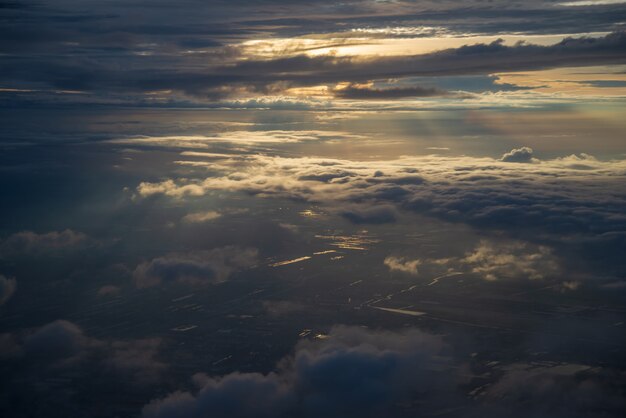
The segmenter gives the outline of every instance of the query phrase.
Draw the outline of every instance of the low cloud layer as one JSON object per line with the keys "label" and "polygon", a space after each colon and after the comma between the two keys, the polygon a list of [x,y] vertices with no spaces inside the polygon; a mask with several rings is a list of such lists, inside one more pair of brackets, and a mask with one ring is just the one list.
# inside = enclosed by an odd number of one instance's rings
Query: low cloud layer
{"label": "low cloud layer", "polygon": [[206,251],[197,251],[185,253],[174,253],[152,259],[137,266],[133,273],[133,282],[139,288],[145,288],[175,282],[193,285],[203,285],[219,283],[228,279],[232,273],[256,265],[258,251],[255,249],[230,246]]}
{"label": "low cloud layer", "polygon": [[[390,270],[414,275],[418,275],[418,266],[424,266],[430,273],[439,275],[439,278],[461,274],[473,274],[485,280],[491,281],[500,280],[539,280],[553,277],[560,273],[560,261],[548,247],[520,241],[501,240],[493,241],[484,239],[460,257],[453,256],[445,258],[417,258],[390,256],[385,258],[384,263]],[[573,286],[564,284],[565,288]]]}
{"label": "low cloud layer", "polygon": [[199,212],[191,213],[186,215],[181,219],[185,222],[190,223],[199,223],[208,222],[216,219],[222,216],[220,212],[214,211],[206,211],[204,212]]}
{"label": "low cloud layer", "polygon": [[87,336],[79,326],[71,322],[63,320],[57,320],[46,325],[23,337],[23,344],[21,348],[21,355],[44,368],[49,367],[62,370],[83,367],[96,367],[134,379],[139,383],[144,382],[154,381],[164,369],[165,365],[157,360],[156,357],[160,343],[160,339],[116,340],[102,340]]}
{"label": "low cloud layer", "polygon": [[403,258],[401,257],[389,256],[385,258],[384,263],[389,269],[391,271],[397,271],[415,275],[419,274],[418,273],[418,267],[421,263],[421,260],[417,259],[412,260]]}
{"label": "low cloud layer", "polygon": [[542,246],[531,247],[527,244],[519,242],[507,243],[497,243],[482,241],[475,249],[467,253],[460,263],[470,268],[472,272],[480,275],[487,280],[492,280],[512,278],[516,279],[523,278],[534,280],[556,274],[559,270],[558,264],[550,249]]}
{"label": "low cloud layer", "polygon": [[[454,222],[462,222],[475,227],[506,232],[509,236],[526,240],[559,243],[570,237],[568,245],[577,246],[578,250],[590,254],[594,251],[605,251],[605,256],[617,261],[611,267],[616,273],[626,267],[610,249],[626,240],[624,208],[626,204],[626,164],[624,160],[600,161],[586,154],[540,161],[526,149],[521,148],[505,155],[515,155],[513,163],[509,158],[500,159],[465,157],[421,156],[368,162],[307,157],[288,158],[249,154],[246,160],[225,158],[209,163],[213,175],[195,180],[179,180],[169,179],[159,183],[140,183],[136,190],[139,196],[162,194],[177,199],[191,198],[217,191],[240,192],[264,198],[284,198],[323,204],[356,223],[393,222],[395,210],[415,212]],[[520,158],[534,164],[518,164]]]}
{"label": "low cloud layer", "polygon": [[[492,362],[478,374],[473,374],[471,365],[455,363],[449,355],[450,348],[441,337],[410,329],[399,332],[375,331],[353,326],[336,326],[322,339],[300,342],[292,354],[282,359],[274,371],[265,374],[235,372],[214,377],[199,373],[192,377],[198,389],[193,391],[177,391],[148,403],[143,409],[143,418],[198,417],[316,417],[320,416],[341,417],[415,416],[415,412],[434,417],[454,410],[468,417],[494,416],[533,417],[590,417],[617,416],[624,406],[623,387],[624,377],[617,372],[585,365],[553,362],[509,363],[500,365],[497,361]],[[461,366],[462,377],[455,373]],[[484,377],[489,376],[489,383],[485,384]]]}
{"label": "low cloud layer", "polygon": [[445,375],[436,371],[446,361],[439,357],[444,351],[445,345],[439,337],[412,330],[401,333],[389,332],[376,332],[356,327],[336,326],[324,340],[302,343],[297,346],[294,354],[282,360],[276,371],[266,374],[238,372],[223,376],[195,376],[201,385],[197,393],[175,392],[144,407],[143,414],[144,418],[197,417],[209,416],[218,417],[266,417],[289,416],[372,417],[395,410],[399,402],[408,401],[415,396],[432,404],[436,389],[451,388],[451,380]]}
{"label": "low cloud layer", "polygon": [[[37,328],[10,333],[0,334],[0,366],[4,372],[0,388],[3,395],[0,399],[0,412],[5,416],[70,416],[82,411],[93,411],[91,403],[86,410],[82,396],[100,393],[106,387],[131,393],[137,388],[149,388],[159,383],[167,367],[159,358],[161,342],[160,338],[126,339],[96,338],[89,335],[77,324],[64,320],[57,320]],[[44,404],[47,409],[54,405],[54,411],[41,409]]]}
{"label": "low cloud layer", "polygon": [[356,86],[350,86],[333,91],[334,96],[343,99],[368,100],[381,100],[407,98],[434,97],[438,97],[455,96],[452,93],[435,88],[429,87],[408,87],[402,88],[398,87],[386,88],[376,88]]}
{"label": "low cloud layer", "polygon": [[514,364],[508,367],[509,371],[499,381],[487,388],[483,396],[487,405],[484,412],[490,416],[504,414],[511,417],[590,417],[619,416],[626,406],[623,390],[624,376],[618,373],[578,364],[566,364],[545,368],[536,365]]}
{"label": "low cloud layer", "polygon": [[[342,139],[358,139],[362,137],[357,134],[339,131],[321,131],[317,130],[303,131],[275,130],[277,131],[234,131],[222,133],[212,136],[197,135],[175,136],[146,136],[117,138],[107,142],[115,144],[121,144],[139,147],[157,147],[191,149],[206,149],[217,144],[241,146],[297,143],[313,141],[328,141]],[[208,158],[213,157],[217,160],[225,155],[214,154],[204,156]]]}
{"label": "low cloud layer", "polygon": [[0,258],[15,256],[38,255],[48,255],[63,252],[80,250],[95,244],[88,236],[81,232],[66,229],[62,231],[54,231],[43,233],[38,233],[31,231],[24,231],[15,233],[0,241]]}

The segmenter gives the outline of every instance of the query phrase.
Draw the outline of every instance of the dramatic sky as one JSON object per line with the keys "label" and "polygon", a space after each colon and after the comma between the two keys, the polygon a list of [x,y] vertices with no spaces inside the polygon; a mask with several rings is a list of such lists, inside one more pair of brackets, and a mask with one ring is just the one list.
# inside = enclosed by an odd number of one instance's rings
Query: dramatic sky
{"label": "dramatic sky", "polygon": [[518,417],[533,418],[622,417],[626,407],[626,0],[345,0],[0,0],[0,415],[8,417],[345,417]]}

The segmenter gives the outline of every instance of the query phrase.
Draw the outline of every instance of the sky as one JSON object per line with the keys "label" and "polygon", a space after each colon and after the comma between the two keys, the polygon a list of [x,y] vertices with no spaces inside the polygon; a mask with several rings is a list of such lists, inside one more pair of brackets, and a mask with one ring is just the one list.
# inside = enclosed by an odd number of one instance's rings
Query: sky
{"label": "sky", "polygon": [[626,50],[626,1],[618,0],[424,0],[229,0],[0,0],[0,399],[0,415],[10,417],[391,417],[621,417],[626,409]]}

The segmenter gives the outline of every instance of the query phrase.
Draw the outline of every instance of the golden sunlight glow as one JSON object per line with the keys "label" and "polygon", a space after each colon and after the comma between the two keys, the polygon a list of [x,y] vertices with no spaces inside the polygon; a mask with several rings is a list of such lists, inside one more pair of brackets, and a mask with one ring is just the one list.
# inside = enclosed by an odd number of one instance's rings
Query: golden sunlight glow
{"label": "golden sunlight glow", "polygon": [[[521,41],[539,45],[549,45],[557,43],[568,37],[575,35],[565,34],[535,35],[521,34],[504,34],[496,36],[470,35],[442,35],[431,37],[393,38],[383,38],[374,35],[386,34],[394,35],[394,28],[369,29],[354,29],[350,32],[311,36],[304,38],[284,38],[252,40],[244,42],[240,45],[247,58],[266,59],[299,55],[303,54],[311,57],[323,55],[344,56],[395,56],[424,54],[440,50],[481,43],[490,43],[502,38],[505,45],[513,45]],[[605,36],[606,32],[588,33],[587,36]]]}
{"label": "golden sunlight glow", "polygon": [[610,96],[615,97],[626,96],[626,66],[604,67],[599,67],[573,68],[564,68],[545,70],[508,73],[497,74],[499,84],[512,84],[520,87],[531,88],[540,93],[560,94],[570,96]]}

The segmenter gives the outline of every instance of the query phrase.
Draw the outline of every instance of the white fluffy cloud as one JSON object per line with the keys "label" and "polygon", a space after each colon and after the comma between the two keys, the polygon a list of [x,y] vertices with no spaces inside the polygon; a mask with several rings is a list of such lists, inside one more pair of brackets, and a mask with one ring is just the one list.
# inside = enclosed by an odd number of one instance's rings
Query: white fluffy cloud
{"label": "white fluffy cloud", "polygon": [[421,264],[421,260],[417,259],[412,260],[403,258],[401,257],[389,256],[385,258],[384,263],[391,271],[398,271],[410,274],[417,275],[418,273],[418,269],[417,267]]}
{"label": "white fluffy cloud", "polygon": [[533,149],[529,147],[523,147],[511,150],[503,155],[500,160],[504,162],[530,163],[536,162],[540,161],[533,157]]}
{"label": "white fluffy cloud", "polygon": [[482,241],[477,247],[460,260],[461,264],[467,266],[472,272],[480,275],[487,280],[495,280],[501,278],[516,278],[541,279],[548,275],[555,274],[559,269],[558,264],[550,249],[544,246],[532,246],[526,243],[519,242],[507,243],[497,243]]}
{"label": "white fluffy cloud", "polygon": [[138,146],[158,147],[192,149],[206,149],[216,144],[251,145],[298,143],[310,141],[328,141],[340,139],[358,139],[362,136],[346,132],[313,130],[300,130],[296,131],[282,130],[274,130],[272,131],[231,131],[209,136],[196,135],[178,136],[140,136],[112,139],[110,143]]}
{"label": "white fluffy cloud", "polygon": [[488,281],[512,279],[517,280],[537,280],[547,278],[560,272],[560,264],[559,260],[548,247],[527,242],[512,240],[504,240],[492,241],[484,239],[459,257],[414,259],[392,256],[385,257],[384,264],[392,271],[398,271],[418,275],[418,266],[422,266],[431,273],[444,275],[469,274],[474,274]]}

